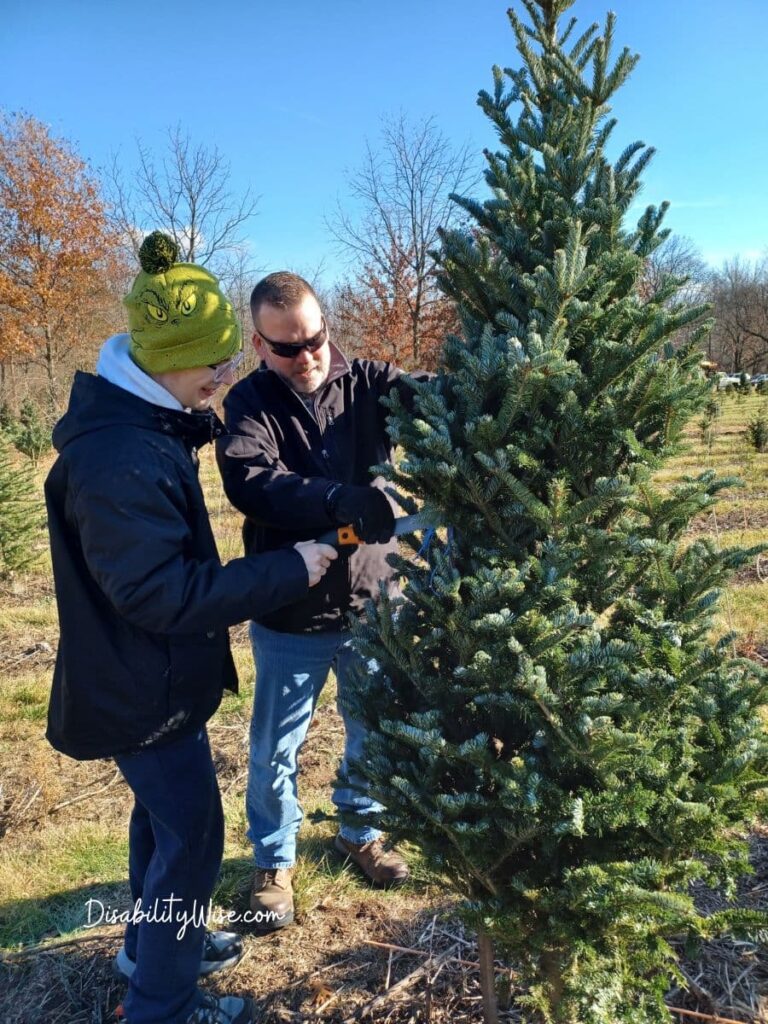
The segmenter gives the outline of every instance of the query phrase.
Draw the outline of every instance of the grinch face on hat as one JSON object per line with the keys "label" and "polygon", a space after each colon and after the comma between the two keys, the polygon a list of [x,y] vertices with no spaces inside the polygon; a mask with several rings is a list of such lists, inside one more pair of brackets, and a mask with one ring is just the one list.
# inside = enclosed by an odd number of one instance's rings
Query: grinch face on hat
{"label": "grinch face on hat", "polygon": [[151,284],[145,284],[143,280],[151,275],[140,274],[130,294],[126,299],[137,310],[141,322],[131,327],[131,337],[139,344],[141,340],[138,336],[145,331],[153,332],[165,327],[172,331],[179,328],[186,335],[188,327],[194,329],[193,324],[204,332],[217,317],[231,315],[231,307],[219,290],[217,280],[204,269],[193,264],[176,264],[163,275],[152,275]]}
{"label": "grinch face on hat", "polygon": [[138,298],[138,302],[145,304],[146,308],[145,318],[148,325],[153,327],[158,324],[167,323],[177,326],[181,321],[180,317],[189,317],[193,315],[198,306],[198,293],[194,282],[188,279],[164,293],[154,288],[146,288]]}
{"label": "grinch face on hat", "polygon": [[231,305],[220,291],[217,280],[210,272],[194,264],[173,262],[177,250],[171,239],[157,232],[145,239],[140,256],[143,269],[134,282],[132,290],[124,299],[129,315],[132,357],[146,372],[155,373],[221,363],[238,351],[241,343],[240,329]]}

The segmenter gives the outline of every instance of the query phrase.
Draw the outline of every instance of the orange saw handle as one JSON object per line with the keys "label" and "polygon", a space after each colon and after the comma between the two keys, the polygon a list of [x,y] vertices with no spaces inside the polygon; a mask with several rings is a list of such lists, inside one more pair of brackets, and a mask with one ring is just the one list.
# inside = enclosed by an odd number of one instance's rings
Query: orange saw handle
{"label": "orange saw handle", "polygon": [[[350,546],[364,543],[357,535],[352,524],[349,524],[323,534],[317,538],[315,542],[341,546]],[[428,524],[422,519],[419,513],[395,519],[394,525],[393,536],[399,536],[419,530],[428,528]]]}
{"label": "orange saw handle", "polygon": [[349,524],[338,529],[336,543],[340,545],[358,545],[364,542],[356,534],[353,526]]}

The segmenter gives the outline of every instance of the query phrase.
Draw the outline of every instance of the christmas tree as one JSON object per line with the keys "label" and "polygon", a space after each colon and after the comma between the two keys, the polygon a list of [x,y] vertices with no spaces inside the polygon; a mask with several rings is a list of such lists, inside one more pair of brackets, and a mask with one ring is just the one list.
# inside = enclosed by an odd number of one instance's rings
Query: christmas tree
{"label": "christmas tree", "polygon": [[42,505],[36,490],[33,467],[26,459],[18,457],[3,430],[0,430],[0,581],[8,578],[30,566],[39,555],[38,548],[45,522]]}
{"label": "christmas tree", "polygon": [[395,394],[390,401],[390,434],[405,454],[397,467],[378,467],[438,529],[413,558],[397,558],[405,596],[370,607],[355,639],[368,664],[350,707],[371,729],[362,770],[385,807],[379,823],[396,838],[407,837],[461,894],[481,937],[489,1020],[494,1018],[487,969],[491,942],[521,968],[529,1020],[567,1024],[640,1024],[672,1020],[662,998],[676,967],[670,936],[695,938],[767,922],[735,911],[703,918],[688,893],[694,879],[729,889],[748,866],[742,831],[757,811],[766,773],[766,743],[756,710],[768,699],[767,674],[734,654],[733,637],[714,634],[719,595],[731,572],[755,552],[719,549],[707,538],[683,542],[686,525],[732,483],[705,471],[672,488],[655,483],[655,471],[682,446],[684,427],[709,399],[710,386],[699,369],[706,310],[675,299],[683,281],[668,276],[652,297],[640,285],[646,259],[668,234],[661,226],[667,205],[647,208],[635,225],[628,223],[652,149],[637,141],[610,158],[616,121],[610,118],[610,101],[638,60],[626,49],[613,59],[614,16],[580,34],[562,17],[574,0],[522,0],[528,20],[509,14],[521,61],[519,69],[494,69],[494,90],[478,100],[499,135],[500,151],[486,153],[489,200],[460,200],[470,227],[445,234],[439,260],[442,289],[459,304],[463,336],[448,338],[438,378],[416,387],[415,411],[407,414]]}

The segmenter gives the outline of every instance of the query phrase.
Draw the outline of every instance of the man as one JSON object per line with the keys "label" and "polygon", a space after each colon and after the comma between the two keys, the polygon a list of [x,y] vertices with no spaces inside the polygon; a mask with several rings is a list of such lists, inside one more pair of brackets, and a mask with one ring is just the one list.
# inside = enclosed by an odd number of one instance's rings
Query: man
{"label": "man", "polygon": [[113,757],[136,797],[129,830],[129,877],[135,912],[114,966],[130,982],[122,1011],[127,1024],[244,1024],[254,1019],[251,999],[205,995],[197,988],[197,976],[237,963],[242,951],[238,935],[224,932],[206,933],[199,919],[210,899],[223,852],[223,814],[204,723],[220,704],[223,688],[237,689],[226,626],[304,598],[337,554],[327,545],[304,545],[220,564],[197,476],[197,449],[222,433],[223,427],[209,407],[217,388],[232,381],[241,345],[238,323],[215,278],[201,267],[174,262],[178,251],[170,238],[155,232],[141,247],[142,270],[126,300],[131,335],[116,335],[103,346],[96,375],[76,374],[67,412],[53,431],[59,455],[45,483],[60,635],[46,734],[55,748],[77,759]]}
{"label": "man", "polygon": [[[371,479],[370,467],[392,457],[385,424],[386,410],[378,400],[397,386],[405,397],[413,392],[400,370],[387,363],[347,359],[334,344],[312,286],[296,275],[282,271],[264,278],[252,292],[253,342],[262,366],[231,390],[224,404],[228,435],[217,442],[217,454],[226,494],[245,516],[244,539],[247,553],[271,551],[298,540],[315,537],[335,526],[353,523],[364,545],[343,551],[315,591],[289,607],[255,616],[250,628],[257,674],[247,792],[248,835],[254,846],[256,870],[251,895],[252,911],[270,914],[270,927],[279,927],[293,920],[292,874],[296,858],[296,837],[303,816],[297,798],[297,758],[330,667],[334,667],[342,699],[356,658],[348,642],[347,613],[360,614],[367,599],[378,596],[379,580],[394,588],[393,573],[385,559],[395,549],[393,509],[378,480]],[[384,847],[381,835],[365,818],[381,808],[364,792],[365,782],[349,765],[362,754],[364,730],[339,704],[345,728],[345,749],[339,776],[350,785],[338,784],[332,797],[338,810],[354,816],[357,823],[344,822],[335,840],[336,850],[356,863],[374,884],[391,885],[404,881],[409,871],[400,855]]]}

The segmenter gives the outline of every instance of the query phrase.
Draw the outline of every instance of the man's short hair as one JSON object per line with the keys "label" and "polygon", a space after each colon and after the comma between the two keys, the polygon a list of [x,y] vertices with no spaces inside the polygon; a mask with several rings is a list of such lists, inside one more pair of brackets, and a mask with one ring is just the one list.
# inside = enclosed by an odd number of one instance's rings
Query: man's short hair
{"label": "man's short hair", "polygon": [[250,299],[250,308],[254,325],[259,311],[264,304],[284,309],[294,308],[308,295],[312,296],[319,303],[318,297],[310,284],[300,276],[287,271],[281,271],[270,274],[257,283],[252,292]]}

